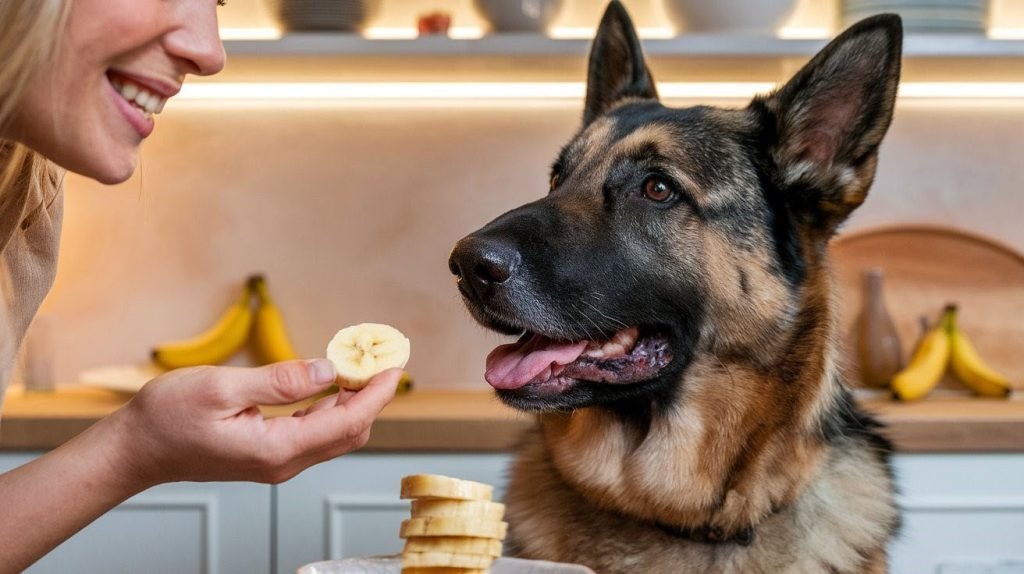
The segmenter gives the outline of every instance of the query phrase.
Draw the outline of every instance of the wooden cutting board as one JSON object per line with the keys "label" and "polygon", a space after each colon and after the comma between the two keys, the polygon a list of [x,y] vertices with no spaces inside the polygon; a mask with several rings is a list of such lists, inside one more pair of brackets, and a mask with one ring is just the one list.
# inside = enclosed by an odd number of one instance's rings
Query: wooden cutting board
{"label": "wooden cutting board", "polygon": [[[862,269],[873,266],[881,267],[885,272],[884,295],[886,305],[899,333],[905,356],[909,354],[920,335],[919,316],[926,315],[934,322],[948,301],[959,305],[958,322],[987,363],[1008,377],[1017,389],[1024,389],[1024,255],[994,241],[971,233],[945,227],[900,225],[853,233],[836,238],[830,248],[835,276],[839,285],[842,339],[852,382],[856,377],[856,363],[852,349],[852,324],[861,306]],[[964,389],[948,374],[940,386],[947,389]]]}

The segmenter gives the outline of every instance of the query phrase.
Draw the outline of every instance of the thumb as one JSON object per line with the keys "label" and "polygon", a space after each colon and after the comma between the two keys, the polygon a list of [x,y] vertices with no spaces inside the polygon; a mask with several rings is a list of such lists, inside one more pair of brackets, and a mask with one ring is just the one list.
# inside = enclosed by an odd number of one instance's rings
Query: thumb
{"label": "thumb", "polygon": [[336,369],[328,359],[314,359],[306,361],[288,361],[256,368],[233,368],[221,369],[225,392],[232,406],[245,408],[257,405],[276,405],[293,403],[308,398],[322,391],[336,380]]}
{"label": "thumb", "polygon": [[301,418],[291,418],[288,422],[294,424],[293,429],[299,433],[295,440],[306,450],[318,450],[337,445],[340,437],[350,437],[368,430],[376,417],[394,397],[399,380],[403,372],[402,369],[394,368],[375,375],[368,385],[354,394],[342,404],[312,412]]}

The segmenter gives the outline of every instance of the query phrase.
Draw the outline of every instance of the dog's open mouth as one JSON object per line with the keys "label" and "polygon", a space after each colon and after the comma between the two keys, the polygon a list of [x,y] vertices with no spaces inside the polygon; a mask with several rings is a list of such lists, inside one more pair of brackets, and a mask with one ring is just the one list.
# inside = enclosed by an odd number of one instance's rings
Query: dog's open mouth
{"label": "dog's open mouth", "polygon": [[499,346],[490,353],[486,362],[486,379],[490,385],[499,390],[513,390],[530,386],[531,390],[554,394],[562,391],[581,381],[611,384],[630,384],[652,379],[672,361],[671,345],[667,337],[655,330],[643,329],[634,326],[621,330],[606,340],[581,340],[575,341],[557,340],[535,333],[527,332],[516,343]]}

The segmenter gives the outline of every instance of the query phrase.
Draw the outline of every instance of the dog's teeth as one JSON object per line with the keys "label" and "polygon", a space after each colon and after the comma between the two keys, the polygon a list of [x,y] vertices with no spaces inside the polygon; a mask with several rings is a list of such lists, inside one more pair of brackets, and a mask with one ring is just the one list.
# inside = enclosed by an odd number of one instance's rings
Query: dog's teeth
{"label": "dog's teeth", "polygon": [[607,357],[615,357],[625,355],[632,351],[639,336],[639,331],[638,327],[632,327],[618,332],[608,341],[603,344],[591,342],[584,353],[583,357],[599,359]]}

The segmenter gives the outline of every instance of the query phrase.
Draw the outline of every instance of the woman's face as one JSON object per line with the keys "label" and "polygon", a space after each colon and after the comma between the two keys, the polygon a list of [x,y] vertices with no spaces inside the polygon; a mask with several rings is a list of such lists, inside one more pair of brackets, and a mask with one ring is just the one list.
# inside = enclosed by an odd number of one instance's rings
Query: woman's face
{"label": "woman's face", "polygon": [[72,0],[66,32],[59,42],[54,62],[32,79],[18,116],[13,120],[14,137],[65,168],[108,184],[129,178],[137,165],[139,145],[154,129],[154,115],[162,111],[165,101],[179,91],[186,74],[209,75],[222,70],[225,58],[218,32],[216,8],[218,0]]}

